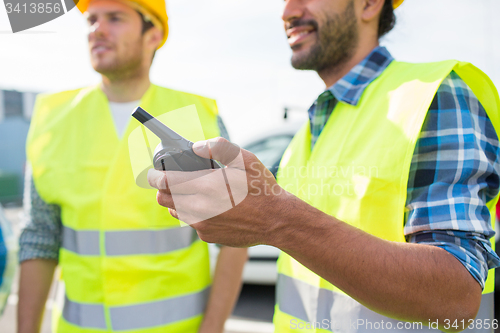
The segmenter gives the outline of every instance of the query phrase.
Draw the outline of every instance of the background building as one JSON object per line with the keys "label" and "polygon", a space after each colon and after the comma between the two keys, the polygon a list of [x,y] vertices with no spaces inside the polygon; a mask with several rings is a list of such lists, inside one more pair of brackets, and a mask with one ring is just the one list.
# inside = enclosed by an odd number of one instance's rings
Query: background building
{"label": "background building", "polygon": [[6,90],[0,90],[0,202],[20,202],[22,198],[25,161],[25,145],[36,94],[28,92],[22,92]]}

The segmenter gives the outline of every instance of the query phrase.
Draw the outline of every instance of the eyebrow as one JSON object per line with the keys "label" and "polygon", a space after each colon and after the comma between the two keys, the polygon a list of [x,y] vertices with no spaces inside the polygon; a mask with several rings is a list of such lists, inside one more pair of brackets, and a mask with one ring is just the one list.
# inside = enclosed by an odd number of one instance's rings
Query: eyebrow
{"label": "eyebrow", "polygon": [[[123,11],[113,11],[111,12],[106,12],[101,14],[107,16],[120,15],[126,15],[127,13]],[[92,17],[98,15],[98,13],[91,13],[93,14],[88,14],[88,17]]]}
{"label": "eyebrow", "polygon": [[126,12],[122,11],[114,11],[112,12],[108,12],[104,14],[106,15],[113,15],[126,14]]}

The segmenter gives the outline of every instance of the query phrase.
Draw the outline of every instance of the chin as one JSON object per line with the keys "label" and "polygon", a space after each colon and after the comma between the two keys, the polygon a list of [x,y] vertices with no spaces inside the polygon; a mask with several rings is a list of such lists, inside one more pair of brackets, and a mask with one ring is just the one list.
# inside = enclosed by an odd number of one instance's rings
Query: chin
{"label": "chin", "polygon": [[317,70],[320,60],[322,52],[321,48],[318,44],[314,44],[308,47],[302,46],[296,48],[293,52],[291,60],[291,64],[295,69],[302,70]]}
{"label": "chin", "polygon": [[95,71],[102,74],[110,72],[112,72],[115,68],[116,67],[114,63],[106,61],[107,62],[99,61],[92,61],[91,64]]}
{"label": "chin", "polygon": [[310,54],[306,53],[296,53],[294,52],[291,59],[291,64],[293,68],[300,70],[308,70],[312,69],[310,65]]}

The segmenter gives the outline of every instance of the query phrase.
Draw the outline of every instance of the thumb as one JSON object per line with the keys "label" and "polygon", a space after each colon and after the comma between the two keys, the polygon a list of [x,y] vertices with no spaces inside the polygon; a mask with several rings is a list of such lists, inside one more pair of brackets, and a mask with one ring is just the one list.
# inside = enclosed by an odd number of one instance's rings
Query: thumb
{"label": "thumb", "polygon": [[195,153],[199,156],[216,160],[226,165],[231,165],[237,158],[241,154],[242,150],[239,146],[235,144],[230,142],[223,138],[220,137],[216,138],[203,141],[199,141],[194,144],[192,148]]}

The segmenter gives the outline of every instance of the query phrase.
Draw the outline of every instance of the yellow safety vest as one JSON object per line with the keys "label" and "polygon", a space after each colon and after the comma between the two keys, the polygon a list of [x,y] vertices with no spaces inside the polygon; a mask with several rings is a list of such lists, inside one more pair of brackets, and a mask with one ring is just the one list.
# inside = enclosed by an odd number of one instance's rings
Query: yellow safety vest
{"label": "yellow safety vest", "polygon": [[[136,185],[129,158],[127,136],[140,125],[134,118],[129,123],[122,140],[118,139],[106,96],[97,86],[49,95],[42,95],[37,99],[34,116],[28,138],[27,153],[32,166],[35,185],[40,195],[47,203],[60,205],[63,228],[63,238],[59,261],[66,290],[64,306],[57,324],[57,332],[85,333],[125,331],[129,333],[197,332],[202,319],[211,283],[207,245],[199,239],[193,229],[187,227],[181,228],[178,221],[170,216],[167,209],[156,204],[156,190],[140,188]],[[191,126],[196,119],[185,118],[167,125],[186,138],[195,141],[219,136],[215,100],[151,85],[141,100],[141,106],[155,116],[190,105],[195,105],[204,133],[195,133]]]}
{"label": "yellow safety vest", "polygon": [[[357,106],[339,102],[312,150],[309,122],[297,134],[284,154],[278,174],[278,182],[284,188],[318,209],[375,236],[392,241],[405,242],[404,229],[405,206],[410,165],[419,134],[430,105],[442,81],[453,70],[467,83],[484,107],[498,134],[500,129],[500,103],[496,89],[486,75],[470,64],[453,61],[423,64],[412,64],[393,61],[383,73],[367,87]],[[282,253],[278,261],[278,271],[277,304],[275,310],[274,322],[277,332],[373,332],[379,329],[382,321],[391,327],[385,326],[384,332],[412,332],[411,323],[400,322],[371,311],[296,261],[286,253]],[[493,319],[493,299],[494,271],[490,270],[478,318]],[[492,216],[498,197],[487,204]],[[425,327],[414,332],[428,332]]]}

